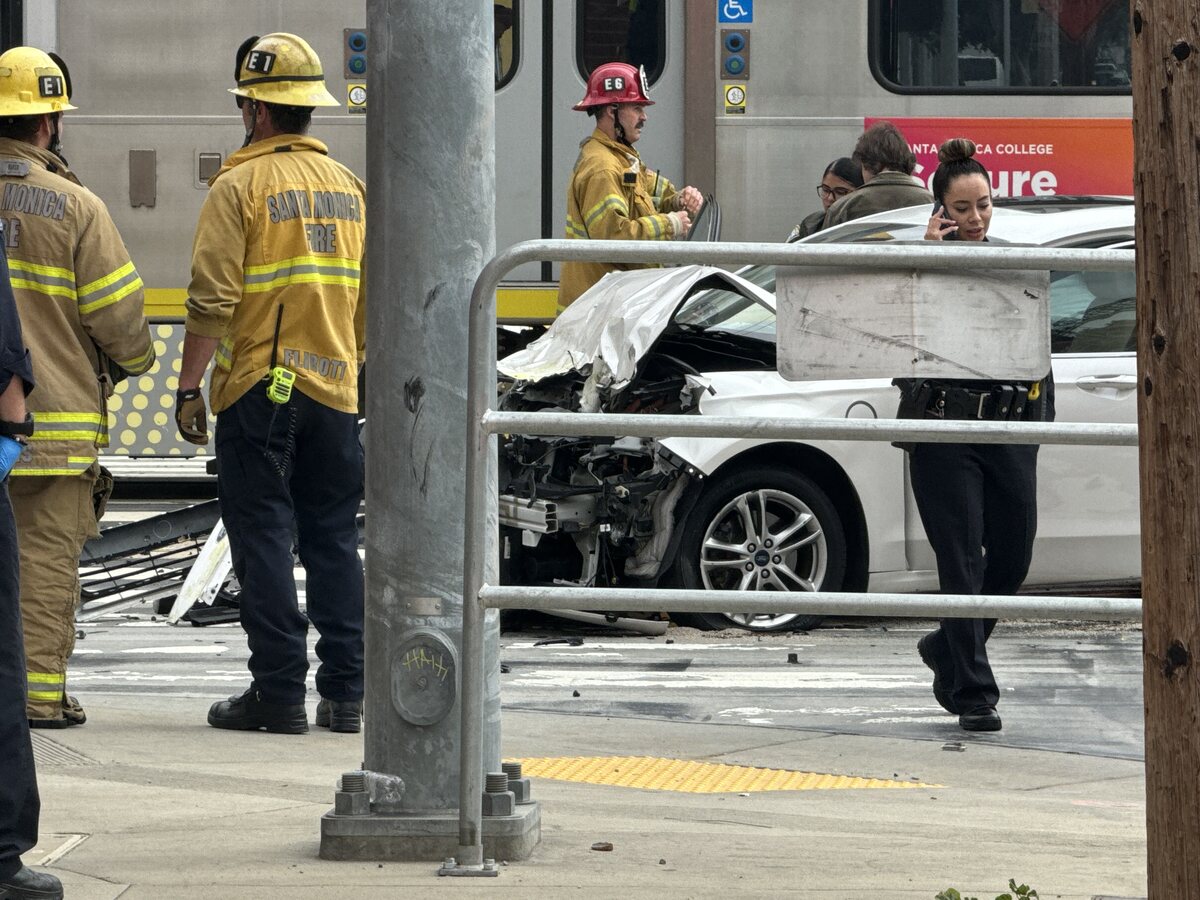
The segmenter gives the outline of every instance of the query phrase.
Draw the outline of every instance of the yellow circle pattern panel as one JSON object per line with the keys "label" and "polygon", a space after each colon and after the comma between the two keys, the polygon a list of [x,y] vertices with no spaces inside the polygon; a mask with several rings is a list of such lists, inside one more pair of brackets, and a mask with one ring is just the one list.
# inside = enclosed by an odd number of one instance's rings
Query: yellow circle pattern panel
{"label": "yellow circle pattern panel", "polygon": [[[156,360],[148,373],[123,380],[108,402],[108,422],[110,446],[104,450],[105,454],[138,457],[170,456],[187,457],[210,455],[210,448],[193,445],[180,438],[175,427],[173,414],[179,373],[181,368],[184,325],[182,321],[167,322],[159,321],[151,324]],[[210,434],[215,428],[215,417],[209,416]],[[204,382],[206,395],[209,381],[207,375]]]}

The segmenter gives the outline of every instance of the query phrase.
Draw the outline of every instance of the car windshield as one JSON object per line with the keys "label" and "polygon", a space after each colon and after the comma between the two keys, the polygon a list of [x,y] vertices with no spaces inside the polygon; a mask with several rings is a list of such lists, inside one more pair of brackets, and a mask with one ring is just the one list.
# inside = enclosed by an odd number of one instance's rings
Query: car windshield
{"label": "car windshield", "polygon": [[[1132,349],[1133,331],[1132,272],[1117,277],[1067,272],[1051,273],[1053,352],[1120,352]],[[687,331],[726,332],[773,343],[776,339],[776,311],[763,302],[727,288],[711,288],[698,292],[687,300],[675,315],[676,324]],[[925,226],[891,222],[852,222],[812,235],[802,243],[865,243],[920,240]],[[1130,247],[1127,227],[1111,232],[1073,240],[1066,246],[1083,247]],[[735,274],[774,295],[776,288],[776,268],[767,264],[742,268]],[[1080,203],[1077,198],[1064,198],[1064,204],[1097,205]]]}
{"label": "car windshield", "polygon": [[[727,288],[712,288],[698,293],[689,298],[675,315],[675,323],[687,330],[732,333],[773,343],[775,342],[775,311],[759,299],[747,297]],[[752,266],[737,272],[739,276],[772,293],[775,287],[775,266]]]}

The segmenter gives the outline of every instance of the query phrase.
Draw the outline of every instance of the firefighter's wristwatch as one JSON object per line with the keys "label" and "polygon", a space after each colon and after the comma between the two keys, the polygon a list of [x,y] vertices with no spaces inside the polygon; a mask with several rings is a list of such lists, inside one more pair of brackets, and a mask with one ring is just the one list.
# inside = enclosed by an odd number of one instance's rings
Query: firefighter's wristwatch
{"label": "firefighter's wristwatch", "polygon": [[34,420],[31,414],[27,412],[23,422],[15,422],[0,420],[0,436],[4,436],[9,437],[19,442],[24,443],[23,439],[32,435],[34,431]]}

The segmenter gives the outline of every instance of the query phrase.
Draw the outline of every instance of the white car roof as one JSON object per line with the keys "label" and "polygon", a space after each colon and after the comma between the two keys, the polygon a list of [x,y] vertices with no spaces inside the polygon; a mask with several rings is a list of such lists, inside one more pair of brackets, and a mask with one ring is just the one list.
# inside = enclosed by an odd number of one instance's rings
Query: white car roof
{"label": "white car roof", "polygon": [[[1084,205],[1045,206],[1034,208],[995,206],[988,236],[1007,242],[1051,246],[1076,245],[1094,240],[1110,240],[1132,239],[1135,204],[1114,197],[1110,203],[1092,201]],[[931,205],[923,205],[878,213],[820,231],[802,240],[806,243],[816,243],[882,240],[921,240],[932,212]]]}

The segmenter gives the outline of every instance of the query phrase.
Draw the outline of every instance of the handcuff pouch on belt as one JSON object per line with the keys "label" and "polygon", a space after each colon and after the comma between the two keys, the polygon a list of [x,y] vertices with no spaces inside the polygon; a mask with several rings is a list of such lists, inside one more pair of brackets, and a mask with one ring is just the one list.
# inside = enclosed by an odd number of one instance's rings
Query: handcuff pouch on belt
{"label": "handcuff pouch on belt", "polygon": [[[924,379],[897,378],[892,382],[901,392],[896,419],[939,419],[977,421],[1025,421],[1040,419],[1045,395],[1040,381],[1031,384],[998,382],[989,386],[968,387],[958,383]],[[893,442],[893,446],[911,452],[914,444],[906,442]]]}

